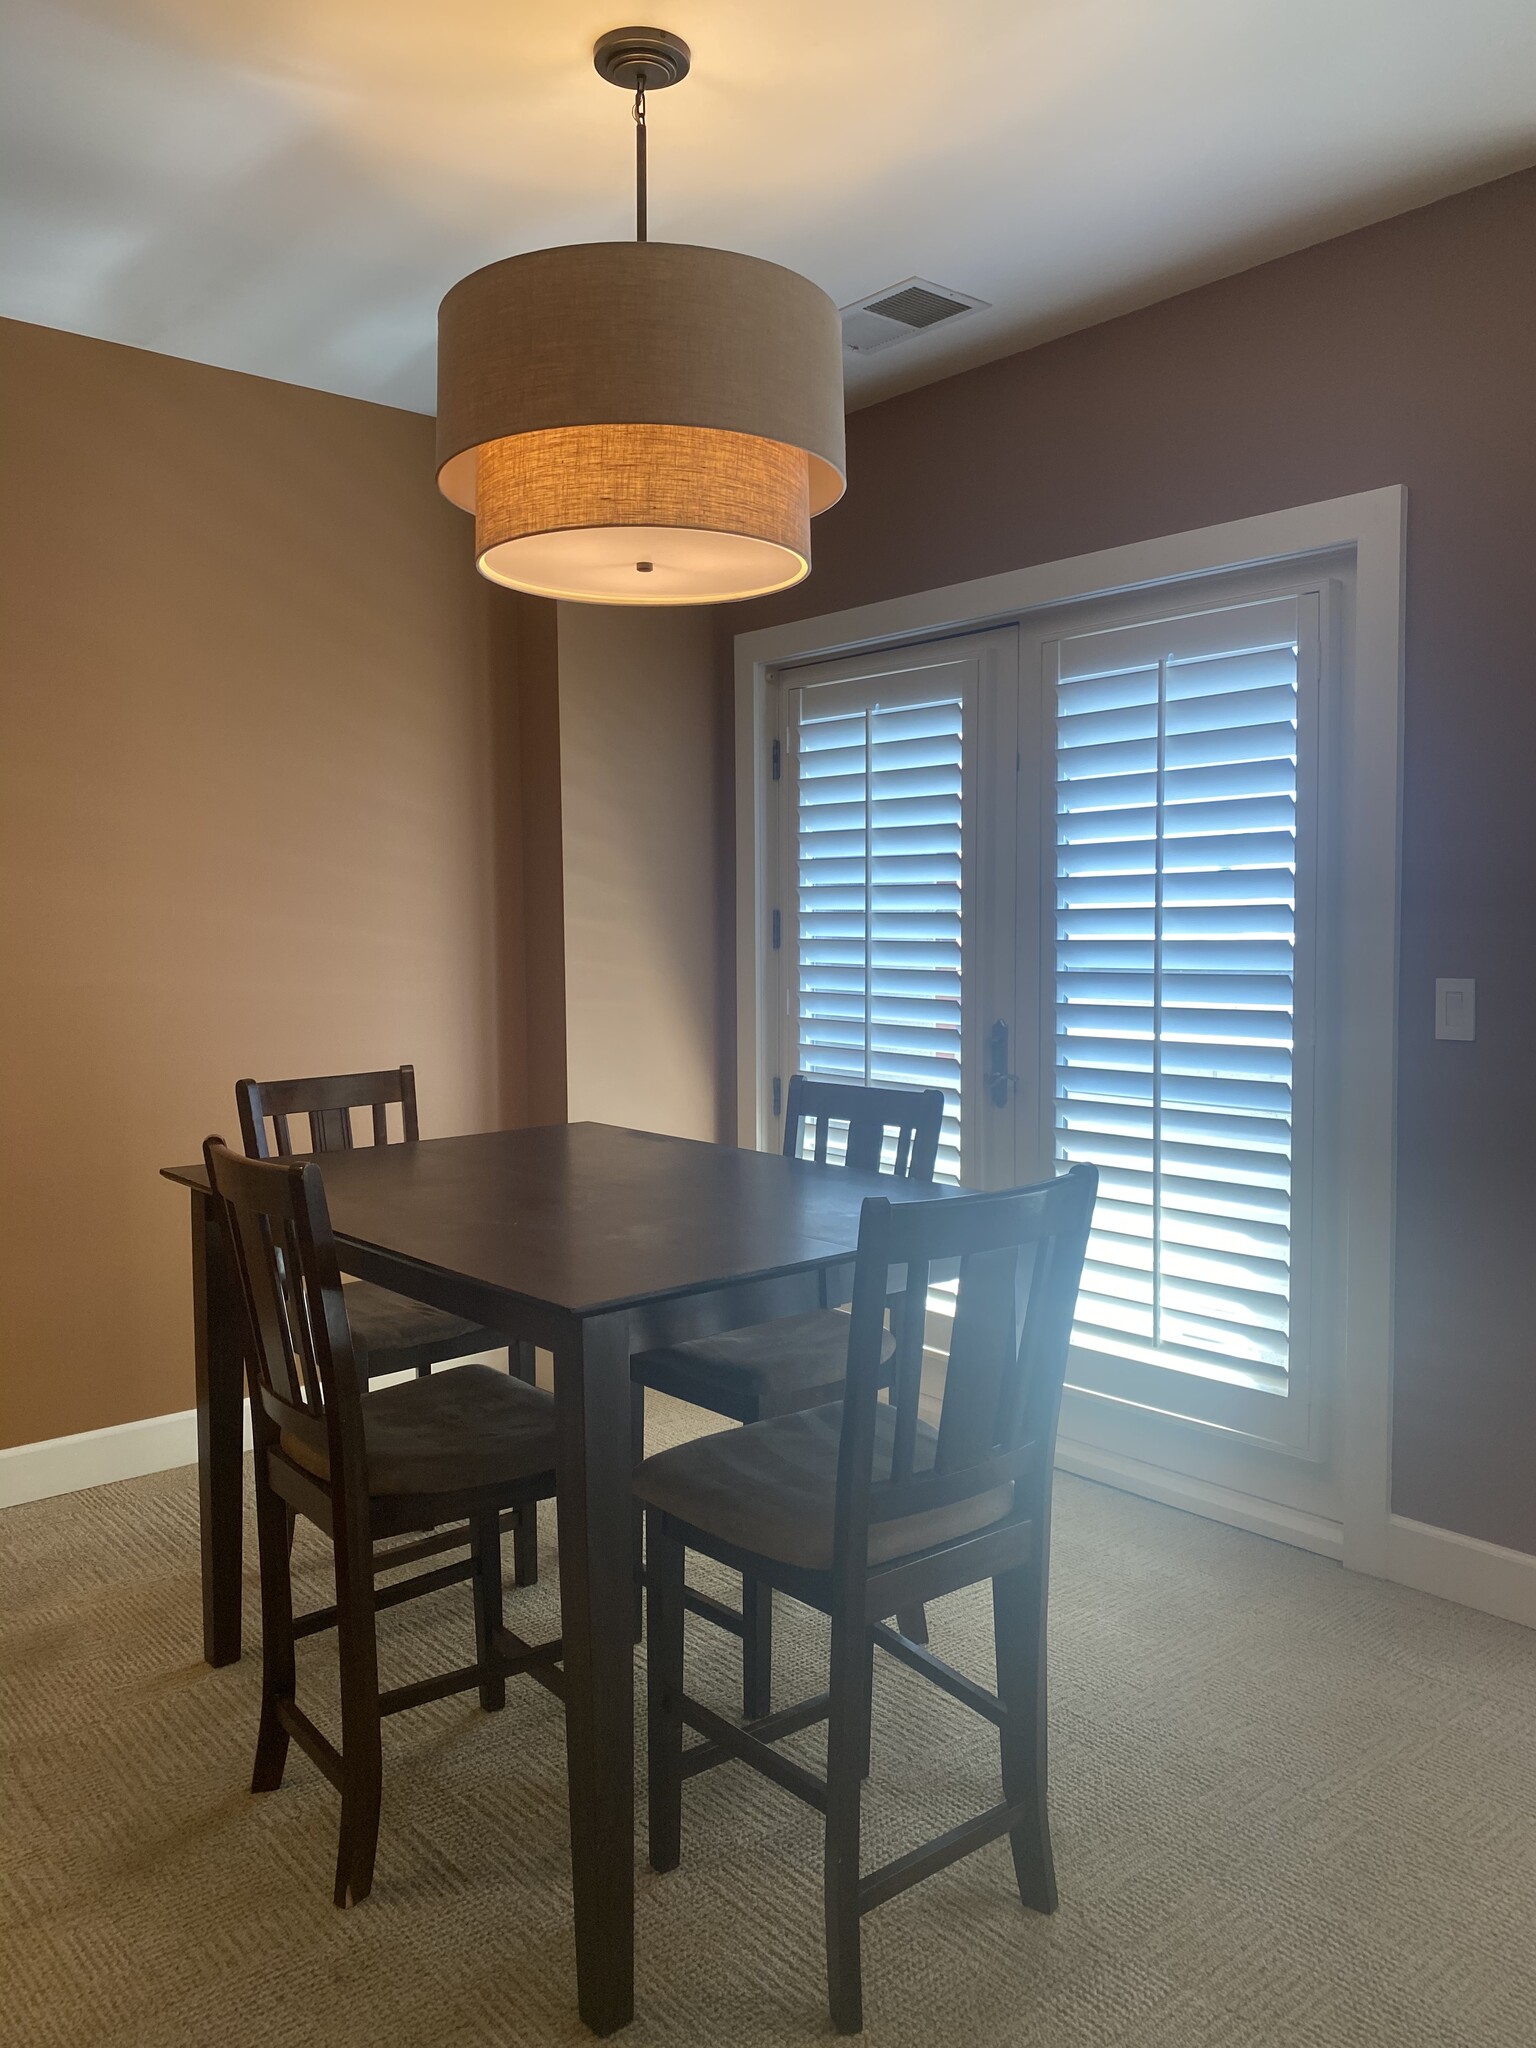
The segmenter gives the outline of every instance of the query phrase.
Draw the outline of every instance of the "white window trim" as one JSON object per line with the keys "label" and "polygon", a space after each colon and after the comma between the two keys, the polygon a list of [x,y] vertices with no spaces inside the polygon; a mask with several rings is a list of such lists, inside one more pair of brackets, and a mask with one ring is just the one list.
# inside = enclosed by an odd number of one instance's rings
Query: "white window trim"
{"label": "white window trim", "polygon": [[762,1085],[765,1054],[778,1043],[769,936],[774,880],[768,674],[778,666],[1011,623],[1056,605],[1300,557],[1348,549],[1355,559],[1354,649],[1339,731],[1342,829],[1338,846],[1343,1169],[1340,1186],[1342,1373],[1337,1395],[1343,1563],[1376,1576],[1394,1576],[1390,1508],[1390,1397],[1393,1287],[1396,1052],[1406,490],[1389,487],[1019,570],[737,636],[735,644],[737,876],[738,1141],[755,1148],[769,1136]]}

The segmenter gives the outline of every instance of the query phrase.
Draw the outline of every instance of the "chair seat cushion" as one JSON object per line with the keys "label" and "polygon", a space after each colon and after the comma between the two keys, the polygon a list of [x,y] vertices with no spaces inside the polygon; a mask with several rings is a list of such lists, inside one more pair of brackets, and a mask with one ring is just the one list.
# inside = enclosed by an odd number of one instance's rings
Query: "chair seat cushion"
{"label": "chair seat cushion", "polygon": [[[554,1472],[554,1398],[547,1392],[485,1365],[471,1364],[364,1393],[360,1399],[371,1496],[453,1493]],[[281,1448],[293,1462],[321,1479],[329,1478],[328,1456],[289,1430],[282,1433]]]}
{"label": "chair seat cushion", "polygon": [[476,1352],[503,1348],[507,1338],[462,1318],[417,1302],[362,1280],[345,1281],[343,1290],[358,1371],[366,1378],[463,1357]]}
{"label": "chair seat cushion", "polygon": [[[638,1467],[634,1489],[644,1502],[739,1550],[819,1572],[831,1568],[837,1464],[843,1405],[839,1402],[716,1433],[656,1454]],[[871,1524],[869,1563],[879,1564],[982,1529],[1008,1513],[1014,1492],[1010,1481],[949,1506],[897,1521]],[[896,1410],[884,1402],[877,1405],[873,1477],[889,1478]],[[919,1421],[913,1470],[931,1469],[937,1446],[936,1432]]]}
{"label": "chair seat cushion", "polygon": [[[819,1393],[823,1402],[845,1379],[850,1317],[841,1310],[827,1308],[663,1347],[637,1356],[632,1365],[633,1377],[649,1385],[653,1372],[663,1376],[664,1391],[676,1391],[679,1377],[698,1386],[699,1405],[710,1406],[709,1392],[716,1389],[729,1403],[726,1413],[755,1404],[767,1413],[800,1405],[795,1395]],[[894,1339],[886,1332],[881,1356],[888,1361],[894,1351]]]}

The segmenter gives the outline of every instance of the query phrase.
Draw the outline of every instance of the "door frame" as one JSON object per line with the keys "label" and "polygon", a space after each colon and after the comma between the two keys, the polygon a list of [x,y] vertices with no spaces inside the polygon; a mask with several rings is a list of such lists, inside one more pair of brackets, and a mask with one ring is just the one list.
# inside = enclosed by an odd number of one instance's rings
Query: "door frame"
{"label": "door frame", "polygon": [[780,667],[1010,625],[1059,605],[1303,557],[1347,550],[1356,563],[1353,629],[1340,705],[1339,966],[1342,1169],[1338,1191],[1341,1274],[1337,1434],[1340,1522],[1299,1516],[1208,1486],[1160,1487],[1157,1467],[1095,1474],[1127,1487],[1335,1555],[1352,1568],[1383,1577],[1390,1572],[1390,1439],[1395,1177],[1395,1125],[1406,488],[1391,486],[1017,570],[739,635],[735,639],[737,1142],[756,1149],[769,1140],[760,1078],[779,1029],[772,998],[771,915],[778,874],[773,841],[771,674]]}

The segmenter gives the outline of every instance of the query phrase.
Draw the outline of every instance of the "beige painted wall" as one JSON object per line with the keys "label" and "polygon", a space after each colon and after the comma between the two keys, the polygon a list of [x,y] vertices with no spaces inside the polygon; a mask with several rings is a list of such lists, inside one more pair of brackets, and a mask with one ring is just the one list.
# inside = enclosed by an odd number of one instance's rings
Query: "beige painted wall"
{"label": "beige painted wall", "polygon": [[709,613],[560,604],[558,621],[560,801],[564,853],[565,986],[568,1113],[571,1119],[605,1121],[705,1139],[717,1137],[717,1055],[723,1027],[719,1001],[720,919],[725,878],[718,864],[722,698],[717,679],[715,628]]}
{"label": "beige painted wall", "polygon": [[191,1405],[186,1198],[156,1177],[160,1164],[194,1158],[205,1132],[234,1130],[233,1079],[415,1061],[426,1136],[521,1119],[516,974],[497,973],[498,848],[515,829],[516,779],[497,772],[509,720],[496,717],[483,644],[488,593],[472,572],[467,524],[435,494],[431,420],[14,323],[0,322],[0,1170],[7,1211],[0,1240],[0,1443],[27,1442]]}

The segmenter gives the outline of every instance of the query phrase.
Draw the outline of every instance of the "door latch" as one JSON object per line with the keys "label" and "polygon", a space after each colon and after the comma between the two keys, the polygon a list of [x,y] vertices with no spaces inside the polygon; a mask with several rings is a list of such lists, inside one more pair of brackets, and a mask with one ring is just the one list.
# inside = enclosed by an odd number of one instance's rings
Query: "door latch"
{"label": "door latch", "polygon": [[991,1101],[998,1108],[1006,1107],[1010,1099],[1011,1088],[1018,1083],[1018,1075],[1009,1070],[1009,1028],[1005,1021],[997,1020],[988,1034],[988,1064],[986,1082]]}

